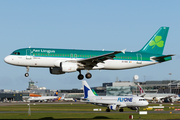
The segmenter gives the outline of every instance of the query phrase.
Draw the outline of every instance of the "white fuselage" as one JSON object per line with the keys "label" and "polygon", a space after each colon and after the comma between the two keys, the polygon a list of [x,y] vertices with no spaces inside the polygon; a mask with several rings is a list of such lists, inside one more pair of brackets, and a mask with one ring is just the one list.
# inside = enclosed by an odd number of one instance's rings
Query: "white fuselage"
{"label": "white fuselage", "polygon": [[168,98],[169,96],[169,98],[174,96],[178,96],[176,94],[166,93],[162,94],[164,93],[155,93],[157,94],[151,93],[146,93],[144,97],[145,99],[150,100],[155,100],[159,101],[165,98]]}
{"label": "white fuselage", "polygon": [[100,104],[114,105],[118,105],[120,107],[138,107],[147,106],[148,104],[148,102],[144,99],[141,97],[135,97],[119,96],[95,96],[93,97],[94,96],[88,98],[88,102]]}
{"label": "white fuselage", "polygon": [[[79,59],[71,58],[62,58],[46,57],[42,57],[24,56],[8,55],[4,60],[6,63],[18,66],[22,66],[37,67],[48,67],[46,68],[53,67],[59,67],[59,62],[61,62],[69,60],[77,60]],[[150,65],[158,63],[157,61],[140,61],[142,62],[127,60],[107,60],[103,62],[105,63],[98,63],[97,66],[93,67],[93,69],[99,69],[116,70],[127,69],[139,67]]]}
{"label": "white fuselage", "polygon": [[38,101],[46,100],[50,100],[57,99],[59,97],[57,96],[42,96],[40,97],[29,97],[29,99],[27,100],[31,101],[35,101],[40,100]]}

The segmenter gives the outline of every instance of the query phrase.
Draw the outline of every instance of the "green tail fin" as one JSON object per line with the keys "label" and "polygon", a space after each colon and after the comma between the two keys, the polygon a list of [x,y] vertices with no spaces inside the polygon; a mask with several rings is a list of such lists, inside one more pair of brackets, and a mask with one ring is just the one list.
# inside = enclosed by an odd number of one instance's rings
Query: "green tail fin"
{"label": "green tail fin", "polygon": [[92,91],[94,94],[94,95],[98,96],[98,95],[93,88]]}
{"label": "green tail fin", "polygon": [[169,28],[170,27],[160,27],[158,30],[151,38],[146,44],[139,52],[143,52],[155,54],[160,54],[160,56],[163,52],[167,36]]}

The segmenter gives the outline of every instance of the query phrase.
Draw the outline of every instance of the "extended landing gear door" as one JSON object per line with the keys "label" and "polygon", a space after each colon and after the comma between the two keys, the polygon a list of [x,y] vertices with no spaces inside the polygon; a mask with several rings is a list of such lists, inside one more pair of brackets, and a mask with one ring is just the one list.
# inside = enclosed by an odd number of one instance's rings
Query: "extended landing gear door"
{"label": "extended landing gear door", "polygon": [[26,59],[31,60],[32,58],[31,51],[32,50],[28,49],[26,51]]}
{"label": "extended landing gear door", "polygon": [[139,53],[135,54],[137,55],[137,64],[142,64],[142,55]]}

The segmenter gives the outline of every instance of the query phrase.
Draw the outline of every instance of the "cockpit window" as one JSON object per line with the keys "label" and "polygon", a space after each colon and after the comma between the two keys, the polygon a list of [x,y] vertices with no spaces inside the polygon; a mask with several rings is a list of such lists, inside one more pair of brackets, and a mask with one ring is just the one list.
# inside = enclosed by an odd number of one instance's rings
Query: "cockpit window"
{"label": "cockpit window", "polygon": [[20,55],[20,52],[14,52],[11,54],[16,55]]}
{"label": "cockpit window", "polygon": [[146,101],[146,99],[139,99],[139,101]]}

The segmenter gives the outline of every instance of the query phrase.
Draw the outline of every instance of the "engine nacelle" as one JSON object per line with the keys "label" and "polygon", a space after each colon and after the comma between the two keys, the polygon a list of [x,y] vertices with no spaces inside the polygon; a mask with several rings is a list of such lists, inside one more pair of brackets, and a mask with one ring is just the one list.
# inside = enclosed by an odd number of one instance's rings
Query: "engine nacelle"
{"label": "engine nacelle", "polygon": [[78,66],[77,63],[67,62],[61,62],[60,64],[60,68],[62,71],[63,72],[73,72],[77,71]]}
{"label": "engine nacelle", "polygon": [[139,108],[135,107],[127,107],[130,108],[132,110],[137,110]]}
{"label": "engine nacelle", "polygon": [[64,71],[63,73],[59,67],[52,67],[54,68],[49,68],[51,74],[58,74],[56,75],[61,74],[65,74],[65,73]]}
{"label": "engine nacelle", "polygon": [[155,97],[153,97],[153,101],[157,101],[159,100]]}
{"label": "engine nacelle", "polygon": [[117,110],[117,105],[111,105],[110,104],[109,109],[113,110]]}

